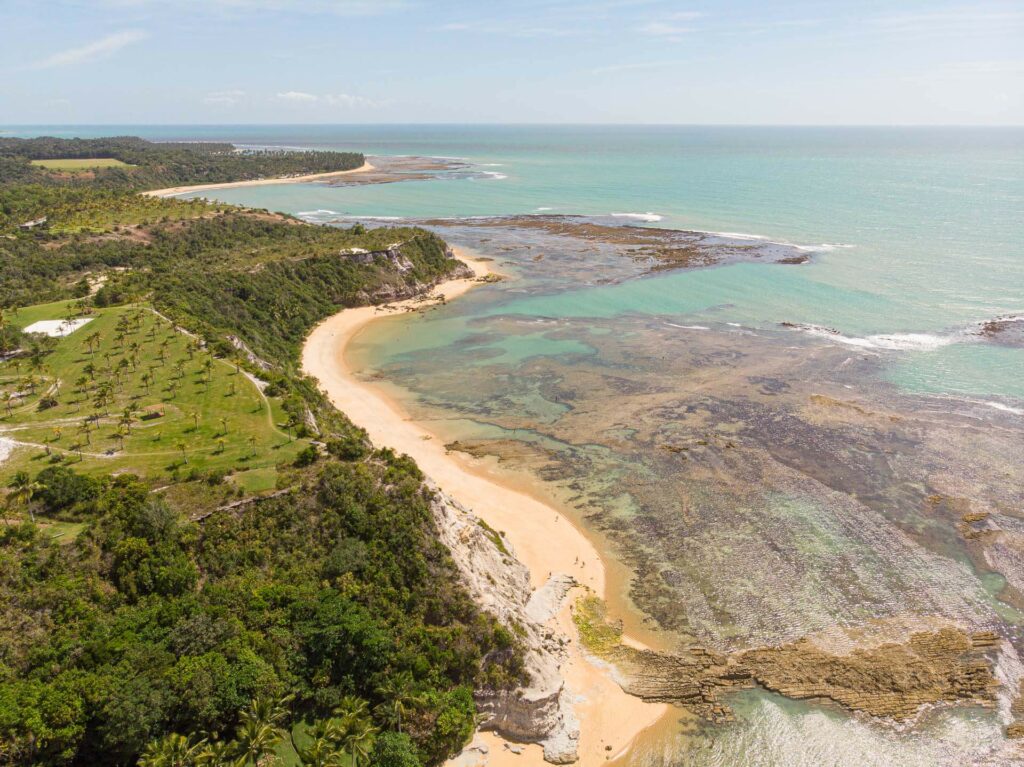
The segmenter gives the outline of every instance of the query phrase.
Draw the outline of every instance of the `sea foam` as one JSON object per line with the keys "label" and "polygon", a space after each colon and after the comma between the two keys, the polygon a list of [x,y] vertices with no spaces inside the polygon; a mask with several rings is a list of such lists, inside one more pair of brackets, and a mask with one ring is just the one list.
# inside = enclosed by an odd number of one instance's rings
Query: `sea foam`
{"label": "sea foam", "polygon": [[625,218],[647,222],[657,222],[663,220],[663,216],[659,214],[651,212],[637,213],[639,212],[616,212],[609,214],[613,217],[618,218]]}
{"label": "sea foam", "polygon": [[1024,415],[1024,409],[1013,407],[997,401],[986,401],[985,404],[990,407],[1003,412],[1006,412],[1017,415]]}
{"label": "sea foam", "polygon": [[957,342],[957,338],[953,336],[922,333],[906,333],[880,334],[863,337],[855,337],[847,336],[834,329],[817,325],[788,323],[787,326],[815,336],[831,339],[838,343],[864,349],[898,351],[932,351]]}

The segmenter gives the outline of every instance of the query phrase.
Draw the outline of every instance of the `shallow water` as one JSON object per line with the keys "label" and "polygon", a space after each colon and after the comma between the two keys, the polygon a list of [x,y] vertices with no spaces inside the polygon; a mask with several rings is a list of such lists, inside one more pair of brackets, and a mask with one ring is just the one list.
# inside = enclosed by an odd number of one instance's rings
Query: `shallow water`
{"label": "shallow water", "polygon": [[[353,352],[376,374],[402,387],[411,413],[466,451],[501,456],[510,470],[531,472],[599,534],[628,573],[631,604],[668,642],[698,642],[725,648],[791,640],[810,632],[909,615],[946,617],[972,627],[995,629],[1021,650],[1020,573],[1011,540],[1024,506],[1024,349],[995,345],[976,334],[982,322],[1024,310],[1024,132],[1018,129],[432,128],[161,129],[160,137],[225,138],[253,143],[360,148],[369,153],[466,156],[479,172],[432,180],[364,187],[301,185],[222,190],[219,199],[290,212],[330,211],[329,216],[477,216],[537,212],[618,217],[624,223],[752,234],[806,247],[813,263],[797,266],[750,263],[662,273],[597,243],[455,223],[441,234],[491,257],[512,280],[479,288],[447,307],[413,318],[379,323],[361,335]],[[627,763],[639,765],[902,765],[1015,763],[992,710],[941,710],[899,730],[825,707],[748,691],[732,701],[738,721],[678,737],[670,725],[643,739]],[[963,531],[965,513],[983,512],[1009,548],[987,548]]]}

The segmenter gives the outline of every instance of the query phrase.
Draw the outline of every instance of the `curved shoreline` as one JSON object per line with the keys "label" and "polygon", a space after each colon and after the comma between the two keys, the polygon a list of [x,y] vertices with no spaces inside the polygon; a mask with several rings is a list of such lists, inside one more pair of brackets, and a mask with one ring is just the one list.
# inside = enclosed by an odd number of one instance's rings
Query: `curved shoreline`
{"label": "curved shoreline", "polygon": [[172,197],[192,192],[256,186],[287,184],[311,182],[352,174],[367,172],[376,169],[371,163],[365,160],[363,165],[354,169],[296,176],[246,180],[244,181],[216,183],[186,186],[181,186],[141,192],[143,196],[160,197]]}
{"label": "curved shoreline", "polygon": [[[372,320],[421,307],[423,301],[415,299],[390,305],[391,312],[372,306],[344,310],[319,324],[309,335],[302,350],[302,371],[318,380],[332,403],[358,425],[366,429],[373,443],[410,455],[430,479],[497,530],[503,531],[520,561],[529,569],[533,589],[543,585],[551,572],[571,574],[581,584],[603,598],[606,588],[605,567],[594,544],[567,518],[551,505],[501,483],[482,461],[457,453],[449,453],[440,439],[410,419],[397,404],[372,385],[358,378],[345,359],[346,346]],[[598,666],[581,651],[570,611],[574,597],[568,598],[555,618],[559,630],[573,639],[569,647],[569,658],[562,670],[564,680],[578,700],[575,707],[580,723],[580,765],[604,764],[625,751],[635,738],[663,717],[669,706],[647,703],[622,691],[606,669]],[[506,764],[541,763],[539,746],[525,746],[521,757],[502,747],[503,741],[491,733],[477,735],[491,747],[484,762],[492,767],[502,767]],[[451,280],[435,287],[433,293],[449,300],[465,293],[491,272],[486,263],[459,255],[473,269],[476,279]]]}

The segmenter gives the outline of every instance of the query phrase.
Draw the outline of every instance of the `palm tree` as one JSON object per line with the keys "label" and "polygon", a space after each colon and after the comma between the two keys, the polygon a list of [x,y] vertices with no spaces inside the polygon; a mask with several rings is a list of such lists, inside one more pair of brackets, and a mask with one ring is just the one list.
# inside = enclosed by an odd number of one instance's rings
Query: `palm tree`
{"label": "palm tree", "polygon": [[196,756],[195,763],[197,767],[237,767],[243,767],[247,759],[243,756],[237,756],[238,743],[234,741],[208,741],[200,753]]}
{"label": "palm tree", "polygon": [[402,733],[402,717],[409,709],[418,705],[422,702],[422,698],[413,691],[413,677],[409,672],[404,671],[396,674],[379,687],[376,692],[386,699],[378,708],[386,719],[395,722],[397,731]]}
{"label": "palm tree", "polygon": [[6,498],[7,507],[12,510],[19,505],[27,510],[31,520],[34,524],[35,518],[30,503],[34,494],[43,489],[43,484],[31,481],[27,473],[20,472],[15,475],[10,484],[11,489]]}
{"label": "palm tree", "polygon": [[119,425],[124,427],[128,435],[131,435],[132,414],[132,410],[130,407],[126,407],[123,412],[119,422]]}
{"label": "palm tree", "polygon": [[218,418],[221,429],[221,435],[227,435],[228,431],[227,428],[227,420],[223,417]]}
{"label": "palm tree", "polygon": [[368,762],[378,730],[365,717],[353,723],[346,735],[343,742],[352,759],[353,767],[357,767]]}
{"label": "palm tree", "polygon": [[86,418],[78,429],[79,433],[84,434],[87,446],[91,444],[90,427],[90,423],[88,418]]}
{"label": "palm tree", "polygon": [[350,717],[355,718],[368,716],[369,710],[367,701],[357,696],[351,695],[345,695],[333,710],[334,716],[341,718]]}
{"label": "palm tree", "polygon": [[4,394],[6,413],[9,418],[12,414],[13,406],[13,402],[15,398],[15,393],[12,391],[8,391]]}
{"label": "palm tree", "polygon": [[204,751],[206,743],[205,738],[193,743],[190,737],[172,733],[158,740],[150,742],[146,747],[138,762],[139,767],[192,767],[197,764],[199,758]]}
{"label": "palm tree", "polygon": [[313,729],[313,739],[308,747],[296,750],[303,767],[342,767],[347,760],[339,742],[331,737],[324,722],[318,722]]}
{"label": "palm tree", "polygon": [[240,752],[256,766],[265,755],[271,752],[284,736],[283,725],[289,714],[288,704],[291,700],[291,696],[276,700],[271,698],[256,698],[240,713],[237,734]]}
{"label": "palm tree", "polygon": [[90,355],[94,355],[96,347],[98,347],[101,337],[99,332],[94,332],[85,339],[86,345],[87,343],[89,349]]}
{"label": "palm tree", "polygon": [[181,453],[184,464],[188,464],[188,460],[185,449],[186,447],[184,442],[177,442],[176,446]]}
{"label": "palm tree", "polygon": [[258,765],[265,756],[273,752],[278,743],[282,740],[283,736],[280,728],[270,724],[253,720],[242,720],[237,731],[237,737],[241,754],[245,759],[246,764]]}

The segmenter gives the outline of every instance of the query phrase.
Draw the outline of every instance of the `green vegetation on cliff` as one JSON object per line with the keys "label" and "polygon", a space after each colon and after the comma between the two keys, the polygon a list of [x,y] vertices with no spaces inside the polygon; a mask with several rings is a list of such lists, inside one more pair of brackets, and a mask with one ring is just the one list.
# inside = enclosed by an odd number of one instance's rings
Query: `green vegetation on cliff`
{"label": "green vegetation on cliff", "polygon": [[[416,292],[460,267],[437,237],[416,229],[344,230],[310,226],[286,216],[198,203],[147,200],[115,189],[114,174],[137,173],[135,168],[110,168],[26,187],[11,180],[33,159],[88,155],[65,145],[61,156],[44,141],[16,161],[0,157],[0,211],[9,225],[0,237],[1,389],[12,394],[11,407],[0,411],[0,438],[29,441],[35,447],[16,447],[5,472],[0,552],[0,765],[267,764],[433,765],[459,749],[476,725],[472,689],[512,687],[522,674],[521,655],[512,636],[473,604],[434,528],[431,493],[411,460],[372,446],[296,369],[301,340],[318,321],[344,306]],[[90,318],[90,322],[61,339],[22,332],[32,321]],[[145,169],[148,159],[101,144],[88,150]],[[256,162],[246,172],[266,174],[267,158],[240,155],[231,162]],[[20,228],[20,217],[47,216],[47,226]],[[265,381],[265,401],[248,375]],[[89,432],[77,427],[95,415]]]}
{"label": "green vegetation on cliff", "polygon": [[[95,188],[130,190],[152,189],[188,184],[218,183],[272,177],[342,171],[357,168],[363,164],[365,158],[360,153],[319,151],[241,150],[227,143],[157,143],[134,137],[120,137],[89,139],[66,139],[43,137],[31,139],[0,138],[0,186],[15,184],[86,185]],[[69,168],[62,160],[94,160],[75,164],[91,166]]]}

